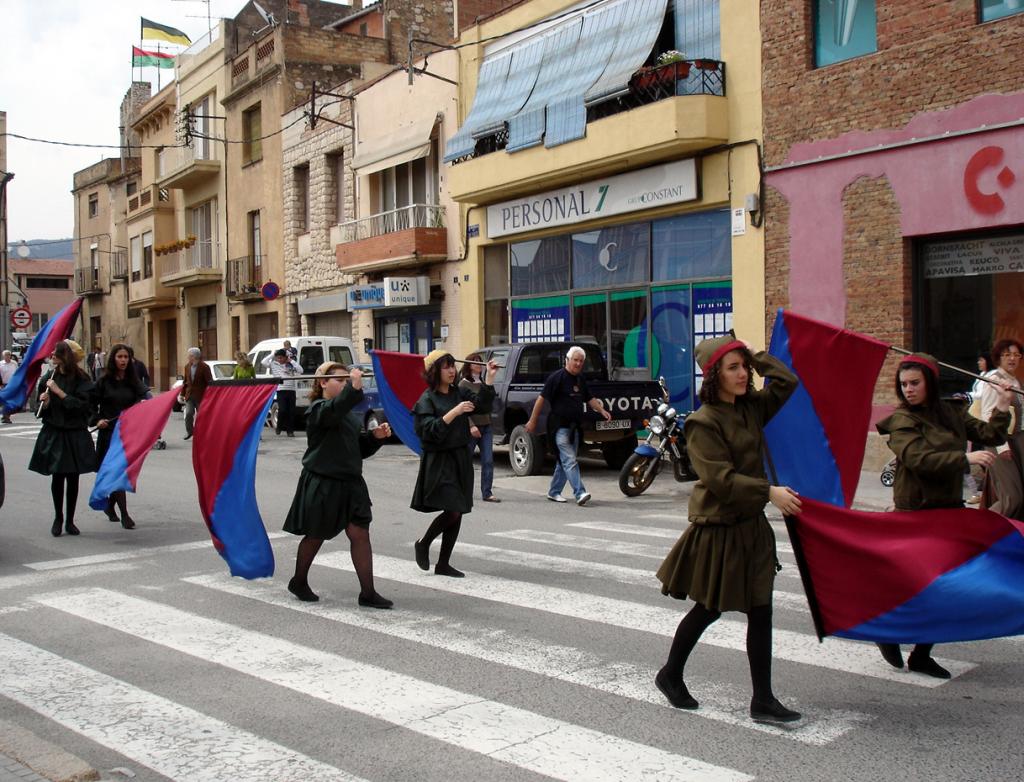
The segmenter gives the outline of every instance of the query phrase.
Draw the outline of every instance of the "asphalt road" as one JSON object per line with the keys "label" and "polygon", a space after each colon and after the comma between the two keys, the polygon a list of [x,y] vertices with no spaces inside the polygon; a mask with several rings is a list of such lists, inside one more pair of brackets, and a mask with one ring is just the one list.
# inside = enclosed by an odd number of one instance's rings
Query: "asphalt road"
{"label": "asphalt road", "polygon": [[209,541],[198,508],[188,443],[178,414],[167,428],[168,450],[151,453],[129,507],[139,527],[127,532],[85,506],[93,478],[83,478],[76,537],[51,538],[49,479],[26,471],[36,427],[28,415],[18,415],[16,426],[0,428],[0,449],[7,468],[7,499],[0,513],[0,718],[59,745],[115,780],[127,769],[139,780],[524,780],[548,777],[581,780],[1006,780],[1022,778],[1024,711],[1020,639],[940,646],[936,653],[956,674],[948,683],[891,669],[870,645],[830,639],[818,645],[781,523],[775,524],[785,565],[776,591],[775,688],[782,701],[807,715],[791,729],[752,724],[742,615],[728,615],[706,635],[687,668],[687,681],[702,707],[686,714],[669,708],[651,682],[686,605],[660,595],[653,572],[684,525],[687,486],[662,475],[648,494],[628,500],[618,492],[614,473],[588,462],[583,475],[595,499],[585,508],[546,502],[547,477],[515,478],[499,453],[495,490],[502,504],[479,504],[465,522],[453,564],[468,572],[463,581],[437,577],[415,568],[411,545],[430,520],[408,508],[418,460],[401,445],[388,445],[365,466],[376,515],[372,530],[378,591],[395,601],[393,612],[357,608],[357,585],[344,538],[326,544],[310,578],[322,602],[302,605],[286,592],[297,540],[279,531],[297,480],[305,440],[264,434],[258,464],[258,502],[278,559],[275,578],[254,583],[231,578]]}

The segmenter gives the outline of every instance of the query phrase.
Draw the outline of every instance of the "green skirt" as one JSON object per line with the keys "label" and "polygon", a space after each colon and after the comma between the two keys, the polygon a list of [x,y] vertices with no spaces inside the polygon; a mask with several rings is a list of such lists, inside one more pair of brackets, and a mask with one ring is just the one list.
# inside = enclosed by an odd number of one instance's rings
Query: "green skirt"
{"label": "green skirt", "polygon": [[366,484],[361,476],[341,480],[313,473],[303,469],[283,529],[289,533],[327,540],[332,539],[341,533],[350,523],[367,528],[372,520],[371,502]]}
{"label": "green skirt", "polygon": [[450,511],[465,514],[471,512],[473,504],[473,494],[474,474],[472,460],[467,446],[458,448],[422,453],[419,470],[410,507],[415,510],[422,512]]}
{"label": "green skirt", "polygon": [[762,513],[756,518],[731,525],[705,525],[691,524],[673,547],[657,572],[657,577],[662,583],[662,593],[678,599],[691,599],[715,611],[748,611],[753,607],[771,604],[777,559],[774,532]]}
{"label": "green skirt", "polygon": [[28,466],[29,470],[45,475],[62,474],[78,474],[94,472],[98,469],[99,464],[92,438],[85,428],[75,429],[63,429],[52,426],[44,422],[39,432]]}

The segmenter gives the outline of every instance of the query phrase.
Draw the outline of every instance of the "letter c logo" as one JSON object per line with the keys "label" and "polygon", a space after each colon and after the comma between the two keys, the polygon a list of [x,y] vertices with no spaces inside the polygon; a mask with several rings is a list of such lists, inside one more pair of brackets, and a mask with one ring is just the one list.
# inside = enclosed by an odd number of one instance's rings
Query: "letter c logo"
{"label": "letter c logo", "polygon": [[[968,162],[964,170],[964,192],[971,207],[980,214],[993,215],[1002,211],[1006,205],[1003,199],[998,193],[983,193],[978,186],[978,181],[982,173],[987,169],[995,167],[1002,163],[1004,156],[1004,148],[996,146],[987,146],[977,151]],[[995,179],[1005,190],[1015,183],[1016,177],[1011,169],[1004,166]]]}

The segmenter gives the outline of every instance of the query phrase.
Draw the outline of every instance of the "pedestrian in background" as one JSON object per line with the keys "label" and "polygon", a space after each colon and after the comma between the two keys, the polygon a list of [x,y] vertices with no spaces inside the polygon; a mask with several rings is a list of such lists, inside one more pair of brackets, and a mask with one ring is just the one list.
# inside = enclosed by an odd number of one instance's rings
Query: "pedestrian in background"
{"label": "pedestrian in background", "polygon": [[79,486],[79,474],[97,471],[98,463],[96,452],[88,428],[94,384],[79,364],[85,356],[81,347],[70,339],[57,344],[51,359],[54,368],[42,381],[43,389],[38,398],[42,423],[28,467],[31,471],[51,476],[51,490],[54,512],[51,534],[55,537],[62,535],[62,527],[70,536],[81,533],[74,522]]}
{"label": "pedestrian in background", "polygon": [[[1001,339],[995,343],[992,349],[991,358],[995,368],[987,373],[985,377],[995,382],[983,382],[980,391],[981,409],[979,418],[983,421],[989,421],[997,407],[1000,396],[1000,386],[1007,385],[1014,389],[1021,389],[1021,383],[1017,376],[1022,356],[1022,344],[1015,339]],[[1022,396],[1014,393],[1011,398],[1012,421],[1007,432],[1012,435],[1024,431],[1024,421],[1022,421]]]}
{"label": "pedestrian in background", "polygon": [[412,509],[422,512],[441,512],[431,523],[422,537],[414,543],[415,559],[421,570],[430,570],[429,548],[438,535],[442,539],[438,559],[434,569],[436,575],[461,578],[465,574],[450,565],[450,558],[459,535],[463,515],[471,512],[473,504],[473,469],[469,448],[471,438],[469,415],[477,411],[488,414],[494,397],[493,380],[498,368],[496,362],[490,360],[479,393],[456,386],[457,371],[454,356],[438,348],[424,358],[424,379],[428,386],[413,408],[415,432],[420,439],[422,448],[420,464],[411,504]]}
{"label": "pedestrian in background", "polygon": [[[92,400],[94,410],[90,424],[97,429],[96,451],[98,463],[102,463],[109,449],[114,428],[121,413],[147,397],[148,389],[138,378],[129,346],[119,343],[112,346],[104,373],[95,385]],[[110,522],[119,522],[126,529],[134,529],[136,525],[127,512],[126,491],[117,491],[110,495],[104,512]],[[115,511],[115,506],[120,512],[120,519]]]}
{"label": "pedestrian in background", "polygon": [[236,380],[255,380],[255,367],[244,352],[238,351],[235,355],[236,365],[233,372],[232,378]]}
{"label": "pedestrian in background", "polygon": [[146,391],[146,398],[151,398],[152,383],[148,368],[145,363],[137,358],[131,345],[126,345],[130,358],[130,363],[134,368],[136,377],[139,383]]}
{"label": "pedestrian in background", "polygon": [[185,409],[184,416],[186,432],[184,440],[192,439],[195,419],[205,391],[212,381],[212,372],[208,364],[201,359],[201,350],[197,347],[192,347],[187,350],[188,362],[185,368],[182,396],[185,401]]}
{"label": "pedestrian in background", "polygon": [[91,379],[95,382],[103,375],[106,362],[106,355],[98,344],[89,355],[86,362],[86,367]]}
{"label": "pedestrian in background", "polygon": [[[494,470],[493,447],[490,413],[473,412],[470,416],[470,438],[469,449],[471,461],[475,450],[479,449],[480,455],[481,474],[480,483],[482,500],[488,502],[497,503],[501,500],[493,495],[493,480]],[[482,365],[481,356],[475,354],[468,357],[460,374],[459,388],[478,394],[482,387]],[[475,364],[469,362],[480,362]]]}
{"label": "pedestrian in background", "polygon": [[[905,511],[963,507],[963,474],[970,465],[977,464],[987,468],[995,461],[995,454],[988,450],[967,451],[968,439],[987,445],[1003,444],[1010,421],[1009,409],[1013,395],[1008,384],[997,386],[994,412],[987,423],[941,399],[939,393],[939,365],[933,356],[922,353],[902,357],[895,383],[895,392],[899,403],[892,415],[877,423],[876,428],[897,458],[897,464],[893,494],[896,511]],[[909,670],[948,680],[951,674],[931,657],[934,643],[916,643],[907,661]],[[878,643],[882,656],[893,667],[902,668],[904,664],[900,645],[892,643]]]}
{"label": "pedestrian in background", "polygon": [[278,409],[275,433],[279,436],[283,428],[286,432],[288,437],[294,437],[294,413],[296,406],[296,378],[302,374],[301,368],[295,360],[290,358],[286,348],[276,349],[272,355],[268,355],[262,362],[262,366],[269,371],[272,376],[280,380],[276,395]]}
{"label": "pedestrian in background", "polygon": [[[4,350],[0,362],[0,389],[5,388],[17,370],[18,364],[14,359],[11,350]],[[10,413],[5,411],[0,419],[0,423],[7,424],[13,424]]]}
{"label": "pedestrian in background", "polygon": [[318,368],[309,397],[311,401],[307,419],[307,449],[302,459],[303,468],[283,530],[303,537],[299,544],[294,575],[288,585],[289,591],[302,601],[315,602],[320,598],[308,585],[308,574],[312,563],[324,541],[333,539],[344,529],[350,542],[352,560],[360,585],[359,606],[389,609],[394,603],[375,592],[369,526],[372,520],[370,496],[362,474],[363,460],[376,452],[391,432],[387,422],[370,432],[362,432],[362,419],[351,411],[363,398],[362,375],[358,367],[347,371],[343,365],[327,361]]}
{"label": "pedestrian in background", "polygon": [[545,401],[550,405],[547,421],[548,443],[554,442],[557,452],[557,459],[555,469],[547,495],[549,500],[562,503],[566,501],[561,493],[568,480],[573,492],[576,503],[582,507],[592,498],[583,483],[577,458],[581,438],[580,431],[584,414],[583,409],[585,405],[608,421],[612,416],[604,407],[602,402],[590,393],[583,374],[586,356],[584,349],[573,345],[566,353],[565,366],[548,377],[541,394],[536,401],[525,429],[531,433],[535,432]]}
{"label": "pedestrian in background", "polygon": [[[773,531],[763,511],[769,501],[786,516],[800,512],[800,499],[789,487],[772,485],[764,474],[764,427],[797,388],[798,379],[777,359],[764,351],[752,354],[746,344],[728,336],[702,340],[694,353],[704,376],[700,394],[701,407],[687,418],[684,431],[691,463],[698,478],[688,502],[688,526],[657,572],[664,593],[678,599],[692,598],[695,603],[678,625],[666,663],[656,676],[655,684],[675,708],[696,709],[698,705],[683,681],[684,666],[704,631],[727,610],[747,613],[746,648],[753,690],[749,713],[756,722],[787,723],[802,717],[779,702],[772,690],[772,604],[774,577],[779,568]],[[754,389],[752,369],[771,381],[760,391]]]}

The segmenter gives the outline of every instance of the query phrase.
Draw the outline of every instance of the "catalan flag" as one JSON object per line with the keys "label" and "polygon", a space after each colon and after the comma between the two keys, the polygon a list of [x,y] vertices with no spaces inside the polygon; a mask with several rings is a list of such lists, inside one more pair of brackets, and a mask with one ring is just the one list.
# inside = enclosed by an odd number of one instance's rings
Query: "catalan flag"
{"label": "catalan flag", "polygon": [[186,46],[190,45],[191,41],[187,35],[178,29],[165,25],[154,22],[145,18],[141,18],[141,40],[161,40]]}

